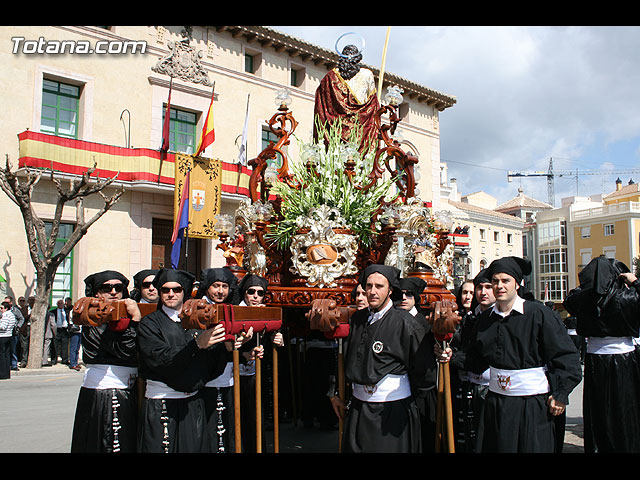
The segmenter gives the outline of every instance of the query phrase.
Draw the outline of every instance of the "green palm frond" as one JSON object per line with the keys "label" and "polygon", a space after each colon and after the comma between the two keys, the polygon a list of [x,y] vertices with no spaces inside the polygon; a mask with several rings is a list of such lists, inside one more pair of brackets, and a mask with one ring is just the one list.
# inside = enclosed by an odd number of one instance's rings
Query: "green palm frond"
{"label": "green palm frond", "polygon": [[[342,122],[338,121],[328,127],[317,122],[319,144],[301,145],[300,152],[315,149],[315,169],[309,171],[305,161],[295,162],[291,165],[291,173],[295,183],[303,188],[293,188],[282,182],[277,182],[270,188],[272,193],[282,198],[281,211],[283,218],[267,235],[267,240],[274,243],[281,249],[287,249],[298,228],[298,221],[307,216],[311,209],[324,205],[337,209],[363,245],[369,245],[375,232],[372,229],[372,218],[382,200],[389,201],[393,200],[398,196],[391,190],[397,178],[380,179],[367,191],[358,190],[354,185],[363,185],[370,182],[369,175],[373,167],[375,148],[368,148],[363,155],[359,155],[355,146],[360,145],[362,129],[357,126],[351,130],[349,141],[345,144],[342,138]],[[353,154],[356,165],[352,183],[344,172],[344,164],[349,154]],[[322,139],[327,138],[326,148]]]}

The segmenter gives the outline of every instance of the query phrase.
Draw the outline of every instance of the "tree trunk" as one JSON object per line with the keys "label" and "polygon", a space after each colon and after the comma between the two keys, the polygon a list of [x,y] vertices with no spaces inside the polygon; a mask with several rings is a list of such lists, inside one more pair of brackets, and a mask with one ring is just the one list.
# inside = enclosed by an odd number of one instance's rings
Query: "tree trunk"
{"label": "tree trunk", "polygon": [[31,312],[30,321],[30,328],[29,351],[28,355],[27,368],[42,368],[45,326],[46,321],[49,308],[49,298],[52,282],[46,282],[44,275],[39,275],[38,278],[35,293],[35,303]]}

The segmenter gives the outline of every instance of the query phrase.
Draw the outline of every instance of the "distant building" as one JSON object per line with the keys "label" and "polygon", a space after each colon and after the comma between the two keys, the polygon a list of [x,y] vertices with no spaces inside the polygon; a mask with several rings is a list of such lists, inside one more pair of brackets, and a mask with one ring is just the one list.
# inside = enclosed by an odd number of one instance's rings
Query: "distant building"
{"label": "distant building", "polygon": [[523,188],[519,187],[517,196],[496,207],[495,210],[502,213],[515,216],[522,219],[524,223],[522,234],[522,250],[521,255],[532,262],[532,272],[524,278],[524,285],[526,289],[532,292],[537,291],[534,278],[537,279],[538,265],[536,249],[537,244],[536,233],[536,213],[551,210],[552,206],[524,194]]}
{"label": "distant building", "polygon": [[[451,180],[440,188],[443,193],[442,202],[446,201],[455,220],[453,230],[459,229],[460,234],[453,234],[454,246],[454,284],[458,287],[465,279],[473,279],[479,271],[488,266],[493,260],[505,256],[522,256],[522,234],[525,221],[515,216],[496,211],[497,199],[484,191],[478,191],[463,196],[458,193],[456,179]],[[442,209],[448,209],[443,203]]]}

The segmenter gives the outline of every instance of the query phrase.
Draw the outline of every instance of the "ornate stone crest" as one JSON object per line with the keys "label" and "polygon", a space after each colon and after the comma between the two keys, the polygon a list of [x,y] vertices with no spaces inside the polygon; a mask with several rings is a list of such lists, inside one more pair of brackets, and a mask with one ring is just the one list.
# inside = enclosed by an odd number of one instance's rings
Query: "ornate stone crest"
{"label": "ornate stone crest", "polygon": [[291,272],[305,278],[308,286],[327,287],[331,288],[337,286],[337,280],[341,277],[354,274],[358,271],[355,263],[358,245],[356,235],[345,233],[347,228],[345,220],[340,216],[338,211],[325,205],[319,207],[311,210],[307,216],[298,222],[300,233],[294,235],[290,249],[292,254],[292,261]]}
{"label": "ornate stone crest", "polygon": [[202,55],[202,51],[196,51],[194,47],[190,45],[190,34],[188,30],[183,31],[184,40],[176,42],[168,41],[167,44],[170,50],[169,54],[158,61],[151,71],[158,73],[165,74],[173,78],[178,78],[189,82],[202,84],[206,86],[211,86],[212,84],[208,77],[207,73],[202,66],[200,62]]}

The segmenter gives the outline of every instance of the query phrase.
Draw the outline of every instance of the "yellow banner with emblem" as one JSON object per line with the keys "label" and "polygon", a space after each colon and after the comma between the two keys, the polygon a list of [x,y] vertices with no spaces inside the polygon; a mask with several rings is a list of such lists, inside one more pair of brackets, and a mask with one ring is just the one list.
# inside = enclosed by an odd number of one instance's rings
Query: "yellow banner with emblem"
{"label": "yellow banner with emblem", "polygon": [[[216,222],[215,217],[220,211],[222,187],[222,162],[217,159],[212,159],[190,155],[175,153],[174,223],[178,216],[180,201],[183,193],[188,187],[189,217],[189,226],[185,233],[192,238],[211,238],[215,236],[214,226]],[[188,186],[187,182],[187,173],[189,173]]]}

